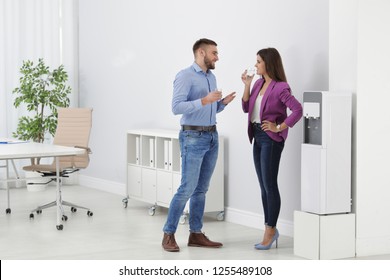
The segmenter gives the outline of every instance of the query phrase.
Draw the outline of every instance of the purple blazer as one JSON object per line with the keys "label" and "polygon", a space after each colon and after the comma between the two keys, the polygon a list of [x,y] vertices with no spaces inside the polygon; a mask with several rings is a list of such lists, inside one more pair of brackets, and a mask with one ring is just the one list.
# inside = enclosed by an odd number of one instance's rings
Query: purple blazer
{"label": "purple blazer", "polygon": [[[289,127],[293,127],[298,122],[302,116],[302,106],[291,93],[291,90],[287,82],[277,82],[272,80],[264,94],[262,99],[260,111],[260,120],[262,121],[267,120],[279,124],[284,122]],[[242,101],[243,112],[248,113],[248,135],[251,144],[253,140],[253,128],[251,124],[251,114],[252,114],[256,99],[265,80],[263,79],[258,79],[255,83],[251,91],[250,98],[247,102]],[[287,139],[288,132],[288,128],[287,128],[282,131],[277,133],[269,131],[265,131],[273,140],[280,142]],[[291,114],[287,117],[287,108],[291,109]]]}

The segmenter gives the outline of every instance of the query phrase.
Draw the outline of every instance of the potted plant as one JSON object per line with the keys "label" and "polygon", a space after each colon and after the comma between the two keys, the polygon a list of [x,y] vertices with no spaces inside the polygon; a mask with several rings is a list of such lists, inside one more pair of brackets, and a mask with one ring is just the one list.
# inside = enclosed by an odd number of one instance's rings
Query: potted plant
{"label": "potted plant", "polygon": [[[57,124],[57,107],[68,107],[70,102],[68,95],[71,93],[71,87],[66,85],[68,77],[63,65],[51,71],[44,61],[41,57],[36,65],[31,60],[24,61],[20,71],[21,75],[20,80],[20,86],[14,89],[12,93],[17,95],[14,101],[15,108],[24,105],[29,113],[28,115],[20,117],[16,132],[13,133],[13,136],[21,140],[38,142],[40,143],[44,142],[45,138],[49,134],[53,136],[56,130]],[[39,164],[40,158],[31,159],[31,164]]]}

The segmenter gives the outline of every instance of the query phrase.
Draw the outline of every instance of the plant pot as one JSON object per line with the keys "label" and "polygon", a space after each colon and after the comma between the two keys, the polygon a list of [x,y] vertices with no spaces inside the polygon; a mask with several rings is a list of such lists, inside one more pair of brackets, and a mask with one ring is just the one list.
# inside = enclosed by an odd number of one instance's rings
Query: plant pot
{"label": "plant pot", "polygon": [[45,190],[48,184],[46,183],[50,180],[47,178],[42,177],[40,173],[32,171],[26,171],[25,174],[27,190],[33,192],[41,191]]}

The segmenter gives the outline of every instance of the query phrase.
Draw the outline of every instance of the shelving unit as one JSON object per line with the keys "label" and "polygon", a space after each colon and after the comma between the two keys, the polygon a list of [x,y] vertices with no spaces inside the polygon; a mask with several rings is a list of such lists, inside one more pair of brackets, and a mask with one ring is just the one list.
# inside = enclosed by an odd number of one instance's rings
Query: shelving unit
{"label": "shelving unit", "polygon": [[[143,130],[131,130],[127,132],[127,191],[126,198],[123,199],[123,206],[127,208],[129,198],[139,200],[153,205],[149,209],[149,215],[154,215],[157,206],[168,208],[172,198],[180,185],[181,177],[181,163],[180,146],[178,138],[178,131],[172,130],[147,129]],[[224,147],[224,141],[223,137],[219,137],[219,152],[217,162],[206,198],[205,212],[217,212],[217,220],[224,220],[224,159],[223,155]],[[188,215],[188,203],[181,218],[180,223],[185,223]]]}

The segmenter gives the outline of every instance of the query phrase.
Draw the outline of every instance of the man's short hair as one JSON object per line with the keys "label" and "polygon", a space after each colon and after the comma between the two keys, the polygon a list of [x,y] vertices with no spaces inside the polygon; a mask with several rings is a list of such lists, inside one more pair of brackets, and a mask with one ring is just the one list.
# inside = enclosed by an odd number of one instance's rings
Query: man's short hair
{"label": "man's short hair", "polygon": [[194,43],[193,48],[193,50],[194,56],[197,50],[205,45],[212,45],[217,46],[217,43],[212,40],[204,38],[198,40]]}

